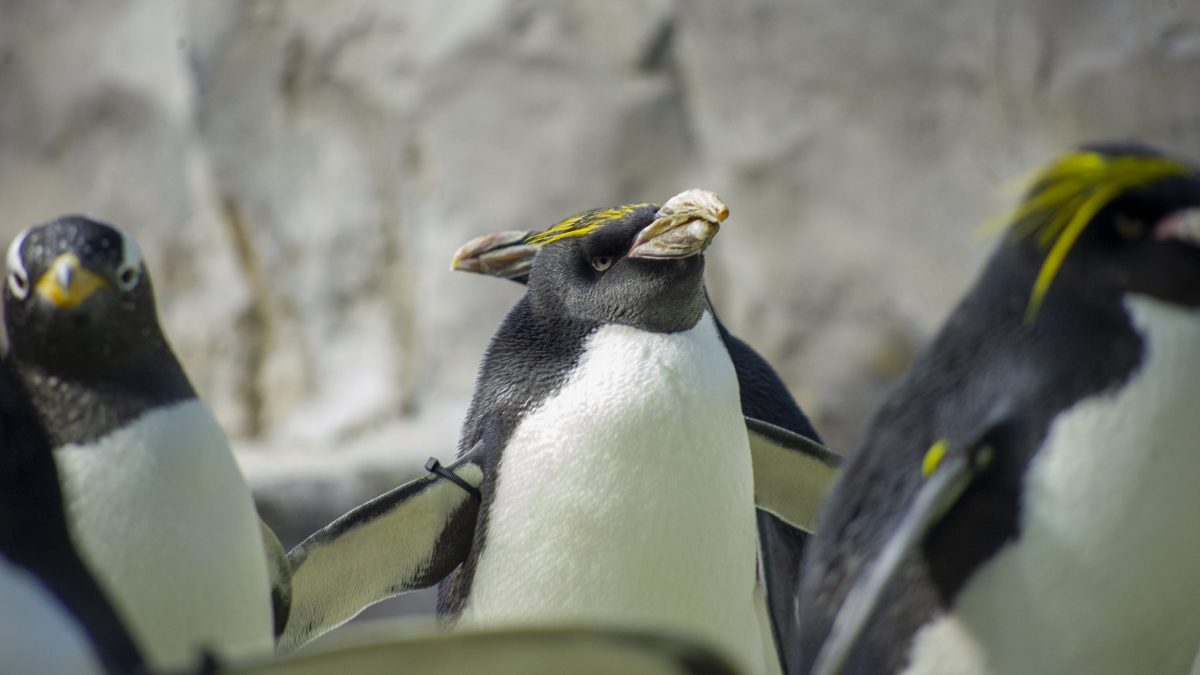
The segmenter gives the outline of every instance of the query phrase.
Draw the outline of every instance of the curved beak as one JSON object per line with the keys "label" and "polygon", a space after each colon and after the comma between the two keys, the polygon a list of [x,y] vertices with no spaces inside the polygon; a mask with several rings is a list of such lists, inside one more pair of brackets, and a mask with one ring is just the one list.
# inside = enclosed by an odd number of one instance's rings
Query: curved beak
{"label": "curved beak", "polygon": [[654,259],[681,259],[700,254],[706,249],[719,230],[721,224],[729,215],[728,208],[713,192],[702,190],[688,190],[668,200],[660,209],[655,221],[638,233],[627,256],[631,258]]}
{"label": "curved beak", "polygon": [[461,246],[455,253],[451,262],[451,270],[463,271],[511,279],[527,276],[539,246],[524,243],[526,239],[537,232],[531,231],[503,231],[474,238]]}
{"label": "curved beak", "polygon": [[110,285],[104,277],[84,268],[75,253],[64,253],[56,258],[38,280],[36,284],[37,293],[60,309],[76,307],[93,295],[99,289]]}

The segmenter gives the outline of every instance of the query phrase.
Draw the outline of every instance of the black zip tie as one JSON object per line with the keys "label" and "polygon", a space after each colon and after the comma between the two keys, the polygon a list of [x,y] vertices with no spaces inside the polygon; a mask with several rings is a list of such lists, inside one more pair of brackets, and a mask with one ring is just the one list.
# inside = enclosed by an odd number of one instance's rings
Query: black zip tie
{"label": "black zip tie", "polygon": [[429,472],[442,477],[452,482],[460,487],[470,495],[478,502],[482,502],[482,496],[480,491],[474,487],[445,467],[434,457],[430,457],[425,465],[425,469]]}

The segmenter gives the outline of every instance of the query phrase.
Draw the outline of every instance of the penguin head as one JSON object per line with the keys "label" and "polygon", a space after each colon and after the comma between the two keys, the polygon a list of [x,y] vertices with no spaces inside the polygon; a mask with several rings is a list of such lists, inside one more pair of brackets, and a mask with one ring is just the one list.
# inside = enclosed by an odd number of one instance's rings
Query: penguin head
{"label": "penguin head", "polygon": [[6,279],[4,291],[5,322],[13,358],[52,373],[83,373],[99,371],[143,355],[143,350],[165,344],[157,319],[152,287],[136,241],[115,227],[84,216],[65,216],[23,230],[9,246],[6,258]]}
{"label": "penguin head", "polygon": [[1013,217],[1009,236],[1017,253],[1035,273],[1029,298],[1026,318],[1033,318],[1042,306],[1054,304],[1056,296],[1070,297],[1073,302],[1118,303],[1128,294],[1142,295],[1189,308],[1200,308],[1200,172],[1194,166],[1145,146],[1129,144],[1088,145],[1061,157],[1040,172]]}
{"label": "penguin head", "polygon": [[529,272],[529,299],[535,310],[566,315],[578,320],[603,324],[621,324],[648,331],[667,333],[688,330],[698,322],[707,304],[703,280],[704,252],[729,212],[711,192],[689,191],[678,196],[660,208],[652,204],[637,204],[582,213],[528,239],[527,243],[539,247]]}

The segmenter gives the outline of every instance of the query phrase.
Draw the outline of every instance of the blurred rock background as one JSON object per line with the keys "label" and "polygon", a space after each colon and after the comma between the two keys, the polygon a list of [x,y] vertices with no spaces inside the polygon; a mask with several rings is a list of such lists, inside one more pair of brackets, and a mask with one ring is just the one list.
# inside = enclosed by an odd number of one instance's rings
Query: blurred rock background
{"label": "blurred rock background", "polygon": [[665,199],[688,186],[716,189],[734,214],[710,254],[709,288],[725,322],[774,362],[831,446],[845,449],[884,390],[904,369],[978,269],[992,243],[977,227],[1011,202],[1015,179],[1066,146],[1097,138],[1140,138],[1200,159],[1200,3],[1193,0],[747,1],[589,0],[0,0],[0,232],[6,241],[21,228],[65,212],[90,212],[131,230],[146,251],[167,330],[192,378],[236,444],[267,517],[289,544],[345,509],[413,474],[427,455],[450,457],[485,341],[521,290],[513,284],[448,272],[449,255],[466,239],[491,230],[541,228],[586,207]]}

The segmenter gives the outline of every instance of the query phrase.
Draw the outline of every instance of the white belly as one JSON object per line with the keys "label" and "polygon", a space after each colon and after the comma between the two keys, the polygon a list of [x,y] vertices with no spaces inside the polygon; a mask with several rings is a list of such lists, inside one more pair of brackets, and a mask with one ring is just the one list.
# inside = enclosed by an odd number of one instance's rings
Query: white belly
{"label": "white belly", "polygon": [[693,330],[664,336],[615,325],[601,328],[592,337],[578,365],[560,391],[521,421],[506,445],[488,521],[488,535],[459,626],[489,626],[513,622],[553,623],[579,621],[654,626],[710,639],[740,661],[750,674],[763,671],[763,645],[755,607],[756,537],[750,457],[734,370],[708,313]]}
{"label": "white belly", "polygon": [[148,413],[136,422],[136,432],[126,427],[89,446],[66,445],[56,450],[69,518],[76,545],[153,664],[172,667],[194,664],[198,649],[207,648],[222,654],[270,653],[272,645],[270,590],[257,516],[249,490],[217,424],[203,404],[193,400]]}
{"label": "white belly", "polygon": [[1046,445],[1033,460],[1026,478],[1020,540],[989,561],[962,591],[954,613],[921,630],[914,645],[912,673],[1186,673],[1200,643],[1200,491],[1200,313],[1187,313],[1141,297],[1129,302],[1129,310],[1145,340],[1146,360],[1125,386],[1114,394],[1080,403],[1051,427]]}
{"label": "white belly", "polygon": [[0,555],[0,672],[26,675],[97,674],[104,672],[92,651],[91,642],[75,619],[37,579],[23,569],[14,566]]}

